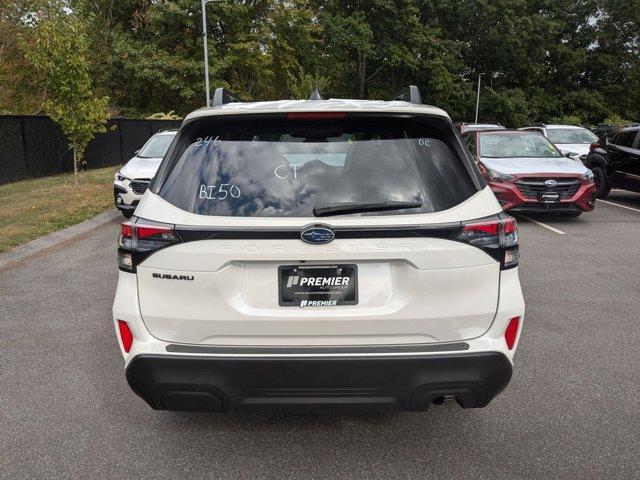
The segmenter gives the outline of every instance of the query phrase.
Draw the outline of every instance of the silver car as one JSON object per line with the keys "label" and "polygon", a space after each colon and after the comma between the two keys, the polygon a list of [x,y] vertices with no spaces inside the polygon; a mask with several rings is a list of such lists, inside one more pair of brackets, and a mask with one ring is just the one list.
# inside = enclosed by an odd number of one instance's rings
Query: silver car
{"label": "silver car", "polygon": [[518,129],[521,130],[534,131],[542,134],[546,137],[566,156],[574,160],[584,162],[586,156],[589,152],[589,147],[598,140],[597,136],[589,130],[581,126],[571,125],[559,125],[535,124],[530,126]]}

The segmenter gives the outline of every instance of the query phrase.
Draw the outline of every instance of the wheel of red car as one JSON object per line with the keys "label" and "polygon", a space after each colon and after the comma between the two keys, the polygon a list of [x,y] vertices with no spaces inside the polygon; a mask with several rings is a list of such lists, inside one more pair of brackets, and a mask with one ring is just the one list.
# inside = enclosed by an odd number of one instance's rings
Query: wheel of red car
{"label": "wheel of red car", "polygon": [[592,171],[594,175],[594,179],[597,189],[596,196],[599,198],[605,198],[609,193],[611,189],[607,181],[605,172],[603,168],[599,167],[593,167]]}

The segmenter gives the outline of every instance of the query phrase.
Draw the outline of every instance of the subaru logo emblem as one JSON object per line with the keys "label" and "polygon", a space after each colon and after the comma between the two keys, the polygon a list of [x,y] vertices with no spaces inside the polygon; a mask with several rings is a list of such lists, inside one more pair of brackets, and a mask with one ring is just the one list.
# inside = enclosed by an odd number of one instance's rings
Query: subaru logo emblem
{"label": "subaru logo emblem", "polygon": [[558,182],[557,181],[553,179],[549,179],[544,182],[544,185],[549,188],[554,188],[558,186]]}
{"label": "subaru logo emblem", "polygon": [[335,237],[335,233],[329,227],[320,225],[314,225],[312,226],[304,227],[301,233],[301,239],[305,242],[311,244],[323,244],[331,242]]}

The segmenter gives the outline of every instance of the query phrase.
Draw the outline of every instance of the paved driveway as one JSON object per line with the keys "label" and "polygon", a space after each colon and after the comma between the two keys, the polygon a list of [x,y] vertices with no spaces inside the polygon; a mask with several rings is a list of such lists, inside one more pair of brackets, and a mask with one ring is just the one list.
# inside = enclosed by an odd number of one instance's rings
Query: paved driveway
{"label": "paved driveway", "polygon": [[556,479],[640,478],[640,417],[637,406],[640,393],[640,196],[614,192],[608,203],[598,202],[597,211],[574,220],[543,217],[519,218],[522,251],[521,278],[527,303],[527,317],[511,385],[485,410],[463,410],[450,402],[425,412],[370,415],[289,416],[285,415],[211,415],[153,411],[127,387],[109,313],[116,285],[115,246],[118,224],[114,221],[76,240],[0,270],[0,477],[4,479],[61,478],[248,478],[455,478]]}

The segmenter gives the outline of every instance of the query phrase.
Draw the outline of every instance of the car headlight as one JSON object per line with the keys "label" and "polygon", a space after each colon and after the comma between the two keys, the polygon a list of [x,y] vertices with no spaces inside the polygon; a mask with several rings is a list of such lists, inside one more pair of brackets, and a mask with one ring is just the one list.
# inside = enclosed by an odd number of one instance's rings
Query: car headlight
{"label": "car headlight", "polygon": [[503,182],[513,181],[514,177],[515,176],[507,174],[503,173],[490,169],[487,168],[488,174],[491,180]]}
{"label": "car headlight", "polygon": [[589,169],[586,173],[581,176],[581,180],[586,182],[591,181],[594,179],[594,175],[592,171],[590,170]]}
{"label": "car headlight", "polygon": [[128,178],[124,176],[119,172],[116,172],[114,176],[115,179],[119,181],[129,180],[128,179]]}

